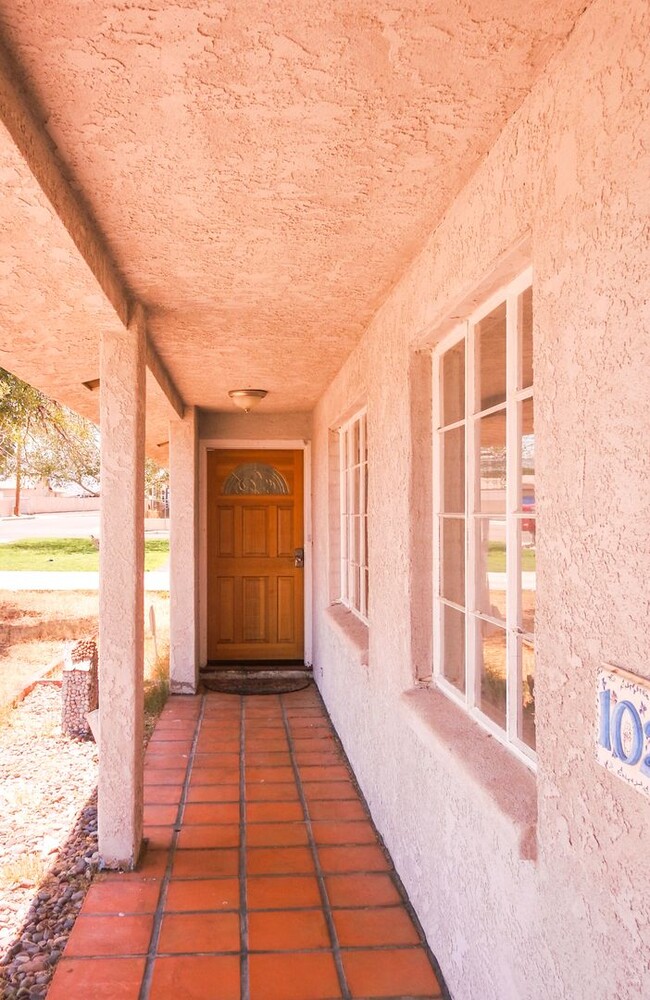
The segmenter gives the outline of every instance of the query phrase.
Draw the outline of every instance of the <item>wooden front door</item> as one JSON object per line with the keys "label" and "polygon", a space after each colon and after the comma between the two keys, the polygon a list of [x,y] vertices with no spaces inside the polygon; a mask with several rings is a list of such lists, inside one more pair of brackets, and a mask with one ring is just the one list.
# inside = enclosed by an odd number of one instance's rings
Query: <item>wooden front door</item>
{"label": "wooden front door", "polygon": [[303,547],[303,452],[286,450],[231,450],[208,452],[208,661],[258,661],[304,660],[304,571],[300,557]]}

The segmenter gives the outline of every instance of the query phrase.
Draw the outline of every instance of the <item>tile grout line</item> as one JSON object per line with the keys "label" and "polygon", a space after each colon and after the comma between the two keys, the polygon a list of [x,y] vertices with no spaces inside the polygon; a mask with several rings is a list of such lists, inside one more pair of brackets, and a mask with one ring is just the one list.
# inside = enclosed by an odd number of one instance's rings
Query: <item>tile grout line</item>
{"label": "tile grout line", "polygon": [[420,945],[423,949],[432,967],[439,986],[439,993],[434,1000],[452,1000],[451,996],[438,961],[427,941],[423,928],[403,883],[395,867],[390,853],[381,835],[377,829],[370,809],[364,794],[361,789],[342,742],[336,729],[333,724],[321,693],[317,687],[317,694],[324,716],[327,720],[333,735],[335,743],[342,755],[351,780],[368,821],[372,824],[379,845],[390,864],[388,873],[401,901],[394,905],[403,907],[414,924],[420,940]]}
{"label": "tile grout line", "polygon": [[[393,865],[390,875],[400,897],[400,905],[405,911],[413,923],[420,939],[420,945],[423,949],[433,969],[439,988],[439,992],[433,1000],[452,1000],[438,961],[427,940],[421,923],[398,873]],[[381,838],[380,839],[383,850],[387,852],[392,859]]]}
{"label": "tile grout line", "polygon": [[188,789],[196,752],[197,745],[205,710],[206,696],[202,694],[199,712],[196,721],[194,733],[186,767],[186,772],[182,787],[171,843],[169,848],[166,868],[162,879],[158,902],[154,916],[152,932],[146,959],[146,963],[140,990],[137,1000],[148,1000],[153,972],[153,967],[158,945],[169,884],[185,807]]}
{"label": "tile grout line", "polygon": [[239,783],[240,801],[240,864],[239,879],[240,901],[240,1000],[249,1000],[250,992],[250,981],[248,947],[249,942],[248,937],[247,871],[246,804],[245,748],[246,728],[246,704],[244,695],[240,695],[240,779]]}
{"label": "tile grout line", "polygon": [[312,827],[311,819],[296,759],[292,735],[287,716],[284,698],[280,694],[280,702],[286,735],[289,746],[291,763],[298,793],[302,806],[311,851],[321,898],[323,914],[325,918],[332,947],[332,951],[342,996],[346,1000],[350,1000],[352,995],[347,980],[340,952],[340,948],[324,877],[321,867]]}

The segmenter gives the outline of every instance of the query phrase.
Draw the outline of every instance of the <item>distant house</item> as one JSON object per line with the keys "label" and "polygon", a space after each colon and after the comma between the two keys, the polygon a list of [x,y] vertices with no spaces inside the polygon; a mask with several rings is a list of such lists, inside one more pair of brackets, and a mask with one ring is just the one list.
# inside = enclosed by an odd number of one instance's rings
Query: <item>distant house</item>
{"label": "distant house", "polygon": [[[82,495],[77,484],[70,484],[54,491],[45,480],[36,482],[22,481],[20,493],[20,514],[29,514],[67,512],[87,510],[99,510],[101,502],[99,496]],[[15,501],[16,481],[14,476],[0,481],[0,517],[13,515]]]}

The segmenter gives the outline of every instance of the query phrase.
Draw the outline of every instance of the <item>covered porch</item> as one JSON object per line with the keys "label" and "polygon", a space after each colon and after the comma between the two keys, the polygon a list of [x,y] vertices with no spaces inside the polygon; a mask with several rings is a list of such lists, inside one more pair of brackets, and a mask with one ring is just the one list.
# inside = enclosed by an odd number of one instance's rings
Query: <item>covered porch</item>
{"label": "covered porch", "polygon": [[[6,183],[0,218],[8,266],[2,274],[4,363],[20,376],[100,423],[102,451],[100,642],[102,651],[99,848],[106,867],[133,867],[142,843],[143,787],[141,754],[143,466],[145,453],[170,466],[171,687],[176,694],[195,694],[200,670],[213,656],[208,637],[236,600],[214,598],[221,579],[209,537],[219,513],[210,507],[224,483],[210,480],[209,456],[218,450],[293,449],[302,453],[303,537],[289,542],[288,555],[303,551],[301,573],[290,583],[304,640],[296,655],[311,667],[315,634],[314,593],[327,605],[362,662],[368,658],[368,602],[357,602],[361,620],[339,615],[337,482],[323,483],[323,467],[339,459],[319,444],[319,471],[312,468],[313,412],[397,280],[447,209],[450,200],[571,30],[582,4],[556,0],[540,12],[518,4],[516,24],[486,16],[475,20],[459,3],[438,24],[407,2],[393,18],[373,2],[329,20],[319,9],[280,5],[253,29],[244,10],[216,16],[199,1],[178,20],[162,4],[121,13],[109,3],[97,5],[92,19],[58,2],[41,11],[23,3],[0,12],[5,41],[0,45],[0,163]],[[243,414],[232,405],[228,391],[248,387],[267,391],[258,411]],[[326,491],[331,506],[317,536],[312,532],[312,500]],[[365,400],[353,395],[342,404],[336,427]],[[254,592],[249,576],[248,608],[280,599]],[[371,412],[363,445],[384,434]],[[313,555],[328,551],[317,582],[312,575]],[[367,566],[371,535],[355,558]],[[440,47],[435,71],[429,64],[429,44]],[[366,478],[362,502],[373,502]],[[456,137],[453,114],[465,122]]]}
{"label": "covered porch", "polygon": [[314,685],[301,691],[277,696],[208,695],[170,698],[148,746],[144,766],[144,853],[135,873],[99,875],[89,890],[47,995],[50,1000],[167,1000],[171,997],[240,1000],[324,1000],[360,997],[448,997],[441,976],[389,856],[382,845]]}
{"label": "covered porch", "polygon": [[[328,931],[318,947],[292,950],[337,996],[438,995],[425,947],[367,818],[338,817],[309,786],[329,787],[344,813],[357,794],[314,692],[303,698],[245,702],[199,694],[200,670],[230,660],[301,664],[309,669],[454,1000],[642,1000],[650,994],[647,773],[643,702],[603,718],[602,685],[626,683],[641,700],[650,683],[647,581],[650,571],[649,281],[650,20],[646,0],[518,0],[304,2],[149,2],[0,0],[1,365],[100,424],[102,455],[99,849],[106,874],[93,891],[53,988],[60,997],[116,962],[130,970],[124,995],[154,996],[181,965],[182,924],[219,928],[199,962],[223,967],[224,989],[255,997],[264,968],[284,968],[284,947],[254,947],[266,910],[247,892],[256,879],[308,878],[310,922]],[[144,455],[169,464],[171,479],[171,700],[144,761],[142,733]],[[357,897],[369,937],[353,945],[334,887],[357,880],[389,892]],[[281,771],[271,813],[293,803],[295,819],[256,820],[256,767]],[[137,929],[138,952],[104,953],[119,912]],[[219,858],[225,912],[193,895]],[[229,393],[246,388],[267,393],[253,413],[237,411]],[[266,849],[305,871],[256,872]],[[406,978],[394,993],[373,993],[372,971],[383,967],[387,990],[398,967]],[[369,836],[325,844],[323,823],[337,823],[336,837]],[[304,776],[309,767],[335,770],[333,780]],[[299,838],[296,844],[252,842],[263,836]],[[200,871],[182,869],[197,851]]]}

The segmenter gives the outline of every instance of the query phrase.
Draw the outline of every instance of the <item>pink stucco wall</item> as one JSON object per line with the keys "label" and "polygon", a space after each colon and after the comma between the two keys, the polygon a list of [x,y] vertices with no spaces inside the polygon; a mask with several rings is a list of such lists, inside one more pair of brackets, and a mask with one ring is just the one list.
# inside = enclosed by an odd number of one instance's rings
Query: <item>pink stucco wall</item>
{"label": "pink stucco wall", "polygon": [[[650,575],[650,300],[648,210],[650,203],[650,10],[645,0],[595,1],[379,312],[360,345],[319,403],[314,416],[315,668],[328,708],[456,1000],[638,1000],[650,996],[650,812],[648,801],[604,771],[593,760],[595,671],[605,661],[650,677],[650,622],[647,581]],[[539,515],[537,701],[539,765],[536,778],[437,694],[403,696],[427,671],[431,614],[427,540],[431,532],[426,466],[430,435],[426,355],[452,317],[463,316],[490,290],[529,262],[534,269],[536,416]],[[326,608],[330,600],[331,428],[357,403],[367,403],[370,447],[370,552],[372,601],[368,656],[359,654],[364,641]]]}
{"label": "pink stucco wall", "polygon": [[293,413],[266,413],[264,400],[256,412],[246,413],[233,408],[231,412],[202,412],[200,418],[200,438],[206,440],[221,440],[250,441],[270,439],[309,439],[311,435],[311,414],[303,412]]}

